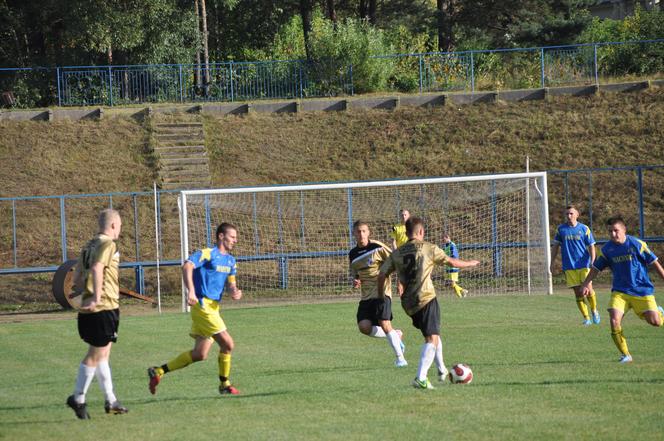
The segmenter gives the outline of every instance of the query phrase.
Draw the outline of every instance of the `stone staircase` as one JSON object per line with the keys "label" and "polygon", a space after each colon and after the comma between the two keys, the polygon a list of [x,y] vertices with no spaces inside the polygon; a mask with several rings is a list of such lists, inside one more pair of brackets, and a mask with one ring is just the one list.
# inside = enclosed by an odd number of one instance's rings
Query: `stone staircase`
{"label": "stone staircase", "polygon": [[188,189],[210,187],[211,180],[208,157],[205,145],[205,137],[203,123],[190,121],[184,122],[173,121],[175,122],[156,122],[152,125],[155,142],[154,150],[158,158],[159,167],[158,172],[161,189]]}

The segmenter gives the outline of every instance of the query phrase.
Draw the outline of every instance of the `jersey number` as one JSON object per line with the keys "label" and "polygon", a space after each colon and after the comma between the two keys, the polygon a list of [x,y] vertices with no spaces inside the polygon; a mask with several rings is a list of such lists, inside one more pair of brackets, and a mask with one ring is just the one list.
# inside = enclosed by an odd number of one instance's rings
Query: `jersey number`
{"label": "jersey number", "polygon": [[416,278],[418,269],[417,265],[416,256],[412,254],[407,254],[403,256],[403,260],[407,282],[410,282]]}

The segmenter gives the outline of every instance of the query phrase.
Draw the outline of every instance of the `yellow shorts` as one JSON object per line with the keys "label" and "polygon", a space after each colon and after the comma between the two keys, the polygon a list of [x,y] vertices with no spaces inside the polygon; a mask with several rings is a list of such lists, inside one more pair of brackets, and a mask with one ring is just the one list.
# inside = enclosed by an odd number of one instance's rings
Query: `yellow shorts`
{"label": "yellow shorts", "polygon": [[457,272],[451,272],[449,273],[445,273],[445,280],[448,280],[454,282],[458,282],[459,278],[459,273]]}
{"label": "yellow shorts", "polygon": [[203,298],[203,307],[198,303],[191,307],[191,312],[192,324],[190,334],[192,338],[202,337],[209,338],[216,334],[224,331],[227,329],[225,324],[219,314],[219,302],[207,298]]}
{"label": "yellow shorts", "polygon": [[581,285],[585,280],[590,271],[590,268],[584,268],[580,269],[566,270],[564,272],[566,280],[567,287],[572,288]]}
{"label": "yellow shorts", "polygon": [[635,296],[616,291],[613,291],[610,300],[608,308],[611,309],[615,309],[626,313],[632,308],[638,317],[643,318],[643,314],[647,311],[658,311],[656,300],[654,295],[641,296]]}

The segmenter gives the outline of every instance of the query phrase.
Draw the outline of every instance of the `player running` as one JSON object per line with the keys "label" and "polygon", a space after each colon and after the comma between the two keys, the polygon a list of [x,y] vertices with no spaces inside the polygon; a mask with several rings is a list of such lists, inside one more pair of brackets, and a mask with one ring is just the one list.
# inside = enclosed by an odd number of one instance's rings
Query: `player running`
{"label": "player running", "polygon": [[621,354],[620,363],[628,363],[632,360],[621,325],[625,313],[633,309],[637,316],[653,326],[660,327],[664,324],[664,309],[657,305],[654,293],[654,287],[648,275],[648,266],[652,265],[660,277],[664,280],[664,270],[657,257],[649,248],[645,242],[634,237],[626,234],[626,226],[622,217],[616,216],[608,219],[607,223],[610,240],[602,248],[581,288],[583,292],[587,294],[591,291],[591,282],[598,273],[608,267],[612,270],[612,292],[608,310],[610,315],[611,333],[613,341]]}
{"label": "player running", "polygon": [[422,332],[425,342],[422,347],[417,374],[412,384],[415,388],[426,389],[434,389],[427,377],[428,371],[434,360],[437,366],[439,381],[444,382],[448,375],[448,371],[444,364],[442,345],[440,337],[440,312],[431,276],[434,266],[450,265],[459,268],[467,268],[477,266],[480,262],[476,260],[466,261],[449,257],[437,245],[424,241],[424,223],[422,219],[417,217],[411,217],[406,223],[406,231],[409,241],[394,251],[381,266],[378,278],[378,292],[381,296],[384,292],[387,278],[391,273],[396,271],[399,279],[404,285],[404,292],[401,298],[402,307],[411,318],[414,326]]}
{"label": "player running", "polygon": [[[590,271],[591,265],[595,259],[595,241],[590,228],[578,221],[579,212],[575,206],[569,204],[566,208],[565,214],[567,222],[558,226],[551,252],[551,270],[553,274],[554,264],[559,249],[561,249],[562,265],[566,280],[567,287],[572,289],[575,294],[577,306],[583,317],[583,325],[600,324],[600,317],[597,307],[596,295],[590,283],[587,296],[583,294],[581,285]],[[586,303],[586,299],[592,315],[592,322]]]}
{"label": "player running", "polygon": [[403,353],[405,347],[402,341],[402,332],[392,328],[391,290],[389,281],[383,295],[379,295],[377,288],[377,278],[381,264],[392,254],[385,244],[369,239],[371,233],[368,224],[358,219],[353,226],[353,231],[357,244],[349,253],[350,268],[354,288],[361,288],[361,299],[358,306],[357,315],[357,322],[360,332],[371,337],[380,338],[386,338],[396,357],[395,366],[404,367],[408,365]]}
{"label": "player running", "polygon": [[206,359],[214,341],[218,343],[220,350],[218,357],[218,370],[220,383],[219,390],[221,394],[238,395],[239,391],[232,385],[229,379],[231,367],[231,353],[234,347],[234,342],[219,314],[219,307],[225,287],[233,300],[239,300],[242,296],[242,291],[236,287],[236,260],[230,253],[237,241],[237,228],[231,224],[222,222],[216,230],[217,246],[196,251],[187,259],[182,268],[184,282],[188,292],[188,303],[191,308],[192,325],[190,334],[195,341],[193,350],[184,352],[160,367],[148,367],[149,389],[152,394],[156,394],[156,388],[165,374]]}

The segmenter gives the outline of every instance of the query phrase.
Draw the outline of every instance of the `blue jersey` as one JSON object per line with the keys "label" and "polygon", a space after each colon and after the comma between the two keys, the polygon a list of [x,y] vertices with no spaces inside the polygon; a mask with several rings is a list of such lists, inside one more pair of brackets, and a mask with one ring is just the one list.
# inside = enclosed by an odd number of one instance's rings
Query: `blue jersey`
{"label": "blue jersey", "polygon": [[186,260],[193,264],[195,268],[193,272],[193,281],[196,295],[199,300],[205,297],[213,300],[220,301],[227,281],[231,283],[235,282],[236,268],[236,259],[231,255],[222,253],[216,248],[206,248],[195,252]]}
{"label": "blue jersey", "polygon": [[602,247],[593,265],[597,269],[601,271],[609,266],[613,274],[612,290],[635,296],[645,296],[653,293],[654,287],[648,275],[647,267],[657,260],[657,256],[649,249],[647,243],[627,234],[624,244],[616,244],[610,241]]}
{"label": "blue jersey", "polygon": [[[454,242],[450,241],[449,243],[443,245],[442,249],[448,257],[459,258],[459,254],[458,249]],[[449,273],[459,272],[459,268],[446,266],[445,269],[446,272]]]}
{"label": "blue jersey", "polygon": [[569,270],[589,268],[592,264],[590,254],[587,248],[595,243],[592,233],[586,225],[579,223],[573,227],[565,223],[558,226],[557,231],[553,241],[561,246],[562,268],[564,271]]}

